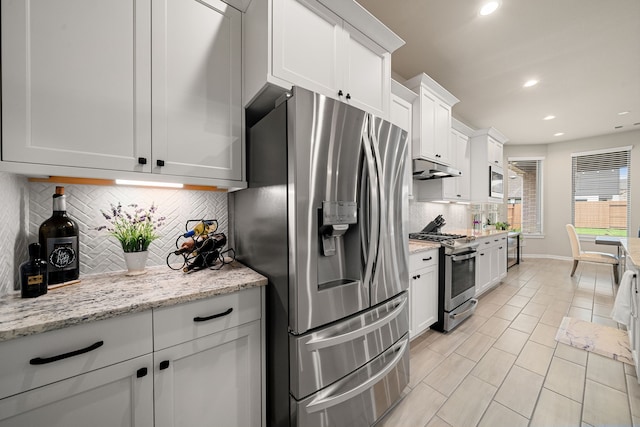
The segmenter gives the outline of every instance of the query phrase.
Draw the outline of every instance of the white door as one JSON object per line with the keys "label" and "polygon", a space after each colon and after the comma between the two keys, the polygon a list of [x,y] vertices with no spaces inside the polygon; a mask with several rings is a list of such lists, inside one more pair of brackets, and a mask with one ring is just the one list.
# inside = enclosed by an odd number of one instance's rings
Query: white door
{"label": "white door", "polygon": [[2,160],[55,165],[134,171],[150,171],[150,165],[139,164],[138,158],[150,158],[151,151],[150,104],[151,94],[148,82],[150,73],[150,0],[82,0],[51,0],[43,1],[3,0],[1,4],[2,52]]}
{"label": "white door", "polygon": [[478,251],[476,259],[476,295],[480,294],[487,290],[489,285],[491,281],[491,266],[490,249],[484,249]]}
{"label": "white door", "polygon": [[356,29],[345,23],[345,38],[344,45],[346,49],[342,62],[345,66],[345,78],[344,88],[346,101],[359,108],[372,113],[384,119],[388,118],[390,86],[390,67],[391,55],[382,48]]}
{"label": "white door", "polygon": [[10,427],[44,426],[51,427],[153,427],[153,392],[152,355],[146,355],[57,382],[0,400],[0,427]]}
{"label": "white door", "polygon": [[273,0],[273,25],[272,74],[276,77],[305,88],[334,98],[338,98],[338,92],[343,83],[343,71],[344,64],[339,64],[341,44],[344,40],[342,25],[343,21],[328,9],[315,0]]}
{"label": "white door", "polygon": [[438,302],[438,264],[426,268],[418,270],[411,274],[411,329],[414,336],[428,328],[438,320],[437,316]]}
{"label": "white door", "polygon": [[241,12],[219,0],[159,0],[154,3],[152,22],[153,36],[152,89],[153,93],[153,158],[152,167],[154,172],[164,174],[238,180],[242,179],[242,122],[241,89]]}
{"label": "white door", "polygon": [[259,426],[261,422],[260,320],[249,323],[190,341],[154,353],[155,427],[192,426],[204,427],[211,426]]}

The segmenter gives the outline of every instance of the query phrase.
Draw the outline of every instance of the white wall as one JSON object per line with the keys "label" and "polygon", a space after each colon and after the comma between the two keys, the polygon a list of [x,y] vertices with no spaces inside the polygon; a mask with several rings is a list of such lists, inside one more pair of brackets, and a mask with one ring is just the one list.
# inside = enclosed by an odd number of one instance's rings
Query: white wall
{"label": "white wall", "polygon": [[[571,183],[572,153],[627,146],[634,146],[631,152],[631,193],[630,197],[631,207],[631,235],[635,236],[640,225],[640,157],[640,131],[626,132],[570,141],[544,145],[504,145],[505,158],[512,157],[541,156],[545,157],[543,172],[543,215],[544,239],[526,238],[526,243],[523,249],[524,255],[546,255],[562,257],[570,257],[571,253],[569,241],[564,225],[571,222]],[[606,251],[607,247],[590,243],[582,243],[584,250]]]}

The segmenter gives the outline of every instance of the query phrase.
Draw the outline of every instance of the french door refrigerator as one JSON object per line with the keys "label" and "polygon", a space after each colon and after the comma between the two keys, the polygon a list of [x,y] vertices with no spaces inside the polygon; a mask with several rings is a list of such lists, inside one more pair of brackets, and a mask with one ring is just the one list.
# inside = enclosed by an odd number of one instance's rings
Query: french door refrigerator
{"label": "french door refrigerator", "polygon": [[237,259],[266,276],[269,281],[266,291],[266,378],[267,421],[269,426],[371,426],[398,400],[409,380],[408,243],[406,228],[407,188],[403,180],[407,146],[406,132],[387,122],[346,104],[294,86],[275,108],[247,131],[247,162],[248,188],[234,193],[230,200],[233,232]]}

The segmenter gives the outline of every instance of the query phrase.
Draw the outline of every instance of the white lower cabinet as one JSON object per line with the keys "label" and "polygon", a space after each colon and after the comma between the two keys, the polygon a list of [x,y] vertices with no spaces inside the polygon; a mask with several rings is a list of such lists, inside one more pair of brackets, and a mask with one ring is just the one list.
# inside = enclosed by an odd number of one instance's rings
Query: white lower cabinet
{"label": "white lower cabinet", "polygon": [[50,427],[112,427],[116,426],[127,427],[153,427],[153,396],[152,355],[148,354],[136,358],[37,388],[0,400],[0,426],[7,427],[45,426]]}
{"label": "white lower cabinet", "polygon": [[253,288],[207,299],[76,326],[8,341],[0,342],[0,427],[83,427],[224,426],[262,426],[262,391],[263,387],[261,326],[262,288]]}
{"label": "white lower cabinet", "polygon": [[261,422],[260,331],[260,321],[255,321],[250,323],[232,328],[165,349],[154,353],[155,427],[188,426],[259,426]]}
{"label": "white lower cabinet", "polygon": [[410,255],[410,271],[409,275],[410,283],[410,337],[414,338],[438,321],[438,258],[439,250],[435,249],[429,251],[416,253]]}
{"label": "white lower cabinet", "polygon": [[476,260],[476,297],[492,288],[500,282],[507,274],[507,236],[506,233],[480,239]]}

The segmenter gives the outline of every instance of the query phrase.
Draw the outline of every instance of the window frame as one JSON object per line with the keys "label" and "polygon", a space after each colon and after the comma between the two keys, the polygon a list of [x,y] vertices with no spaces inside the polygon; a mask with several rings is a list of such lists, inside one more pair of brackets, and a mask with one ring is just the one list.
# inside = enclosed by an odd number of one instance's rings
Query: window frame
{"label": "window frame", "polygon": [[[546,158],[543,156],[524,156],[520,157],[507,157],[507,176],[512,162],[523,161],[534,161],[538,162],[537,166],[536,187],[536,198],[538,207],[538,211],[540,218],[538,231],[534,233],[526,233],[521,230],[521,234],[526,237],[539,238],[544,238],[544,182],[543,178],[544,174],[544,166]],[[506,195],[507,204],[508,206],[509,194],[509,184],[507,184]],[[508,178],[507,181],[511,181]]]}

